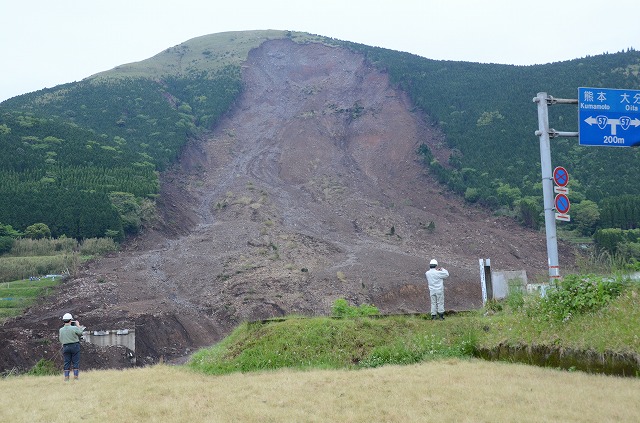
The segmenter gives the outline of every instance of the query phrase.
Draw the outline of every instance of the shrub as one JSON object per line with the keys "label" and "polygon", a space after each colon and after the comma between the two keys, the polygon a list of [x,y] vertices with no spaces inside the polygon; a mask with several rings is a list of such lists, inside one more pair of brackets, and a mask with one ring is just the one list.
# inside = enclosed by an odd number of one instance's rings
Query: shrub
{"label": "shrub", "polygon": [[51,238],[51,230],[46,224],[42,223],[37,223],[27,227],[24,233],[25,237],[34,239]]}
{"label": "shrub", "polygon": [[480,199],[481,195],[480,191],[476,188],[467,187],[464,196],[465,200],[471,203],[475,203],[476,202]]}
{"label": "shrub", "polygon": [[505,300],[507,305],[513,310],[517,310],[521,309],[524,305],[525,301],[524,297],[525,295],[522,290],[514,289],[515,290],[510,290],[509,294]]}
{"label": "shrub", "polygon": [[116,251],[119,245],[111,238],[92,238],[84,240],[80,246],[80,253],[83,255],[102,255],[109,252]]}
{"label": "shrub", "polygon": [[47,238],[37,239],[24,238],[16,239],[13,245],[11,252],[11,256],[53,256],[64,252],[71,253],[77,248],[77,242],[74,238],[61,237],[56,239]]}
{"label": "shrub", "polygon": [[332,316],[337,317],[363,317],[375,315],[379,314],[378,308],[372,305],[363,304],[358,307],[349,305],[346,299],[340,298],[335,301],[332,308]]}
{"label": "shrub", "polygon": [[13,245],[14,241],[15,240],[11,237],[5,236],[0,236],[0,254],[2,254],[10,251]]}
{"label": "shrub", "polygon": [[27,372],[28,375],[35,376],[44,376],[57,375],[60,371],[56,367],[53,361],[41,359]]}
{"label": "shrub", "polygon": [[547,294],[539,303],[542,311],[550,317],[565,321],[569,320],[572,316],[583,313],[597,311],[606,305],[613,299],[620,295],[624,288],[625,283],[621,278],[613,279],[607,279],[590,275],[586,276],[576,275],[567,275],[555,288],[547,290]]}
{"label": "shrub", "polygon": [[525,294],[523,288],[523,282],[520,278],[516,278],[516,279],[509,281],[509,290],[507,298],[506,296],[505,303],[513,310],[518,310],[522,308],[524,304],[525,300]]}

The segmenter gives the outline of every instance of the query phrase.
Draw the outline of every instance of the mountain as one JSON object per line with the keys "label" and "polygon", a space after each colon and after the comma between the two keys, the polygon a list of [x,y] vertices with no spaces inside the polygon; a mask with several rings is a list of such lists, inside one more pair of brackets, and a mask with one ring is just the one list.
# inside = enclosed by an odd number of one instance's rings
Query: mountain
{"label": "mountain", "polygon": [[[636,50],[538,66],[515,66],[429,60],[413,55],[299,33],[279,31],[254,31],[216,34],[197,38],[168,49],[145,61],[120,66],[81,81],[16,97],[0,104],[0,195],[16,199],[0,207],[0,222],[21,230],[37,222],[47,223],[55,237],[64,234],[78,239],[109,235],[120,241],[139,230],[141,215],[131,220],[110,192],[132,193],[140,205],[144,199],[154,199],[158,192],[158,174],[176,160],[187,140],[211,129],[242,92],[241,67],[251,49],[272,38],[287,38],[299,43],[317,42],[346,48],[362,54],[370,64],[389,74],[392,83],[406,92],[414,107],[424,113],[428,122],[442,130],[449,153],[441,156],[424,146],[420,152],[440,181],[468,201],[516,215],[532,228],[540,226],[541,191],[538,138],[533,134],[537,126],[537,113],[531,100],[539,90],[561,98],[575,98],[579,86],[602,86],[638,89],[639,54]],[[636,150],[578,146],[575,139],[554,139],[552,149],[554,165],[562,165],[570,171],[573,205],[588,199],[598,203],[611,196],[640,195],[640,185],[633,183],[640,153]],[[550,122],[558,130],[577,131],[576,106],[552,106]],[[80,196],[85,200],[72,209],[59,198]],[[100,220],[92,217],[100,209]]]}
{"label": "mountain", "polygon": [[[572,84],[585,65],[605,81],[631,82],[639,59],[635,51],[542,66],[525,67],[434,61],[402,53],[298,33],[262,31],[218,34],[187,41],[145,61],[116,68],[81,81],[17,97],[0,104],[2,150],[0,195],[13,201],[1,203],[0,221],[19,229],[36,222],[48,223],[55,235],[128,237],[121,252],[89,264],[54,294],[2,328],[1,368],[24,367],[43,356],[64,311],[82,316],[82,323],[95,330],[135,326],[139,364],[187,356],[193,349],[217,341],[240,322],[290,314],[325,315],[339,296],[358,304],[373,303],[385,314],[428,311],[424,273],[427,261],[435,256],[452,274],[447,287],[447,309],[462,310],[481,306],[478,258],[491,258],[495,270],[526,270],[531,277],[547,274],[544,235],[486,207],[511,207],[522,197],[540,195],[534,175],[537,165],[536,110],[531,100],[542,85],[551,95],[570,97],[570,91],[550,75],[566,76]],[[601,152],[611,169],[628,162],[632,169],[619,169],[623,179],[634,169],[627,153]],[[89,367],[124,365],[117,358],[94,351],[86,360]],[[137,221],[130,217],[143,202],[156,202],[157,217]],[[578,163],[582,148],[560,140],[553,149]],[[576,195],[600,192],[577,169]],[[571,250],[561,247],[561,264],[572,265]],[[551,118],[569,123],[567,111]],[[129,212],[115,206],[127,197]],[[580,85],[595,85],[595,75]]]}

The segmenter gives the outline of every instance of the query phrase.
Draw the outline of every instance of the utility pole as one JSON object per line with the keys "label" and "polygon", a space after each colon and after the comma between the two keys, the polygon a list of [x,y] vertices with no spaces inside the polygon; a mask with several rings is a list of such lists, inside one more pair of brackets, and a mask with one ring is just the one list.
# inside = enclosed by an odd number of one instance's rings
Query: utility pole
{"label": "utility pole", "polygon": [[550,139],[558,136],[573,137],[577,137],[579,132],[559,132],[549,128],[548,106],[555,104],[578,104],[578,100],[566,99],[556,99],[544,92],[540,92],[532,100],[537,103],[538,111],[538,118],[539,128],[535,133],[540,139],[541,172],[542,176],[543,195],[546,239],[548,258],[548,268],[550,283],[560,278],[558,252],[554,198],[553,179],[551,159]]}

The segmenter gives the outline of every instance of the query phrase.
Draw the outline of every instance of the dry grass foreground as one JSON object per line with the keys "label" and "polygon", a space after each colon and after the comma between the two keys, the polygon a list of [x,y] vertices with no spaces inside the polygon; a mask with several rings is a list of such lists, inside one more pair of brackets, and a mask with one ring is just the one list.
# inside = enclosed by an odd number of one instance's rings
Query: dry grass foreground
{"label": "dry grass foreground", "polygon": [[93,371],[82,373],[79,382],[63,382],[61,376],[39,377],[20,376],[0,381],[0,394],[4,400],[0,412],[0,421],[11,422],[211,422],[505,422],[640,422],[640,379],[610,377],[532,367],[525,365],[454,359],[409,366],[388,366],[360,371],[326,370],[305,372],[288,370],[206,377],[183,368],[162,365],[132,370]]}

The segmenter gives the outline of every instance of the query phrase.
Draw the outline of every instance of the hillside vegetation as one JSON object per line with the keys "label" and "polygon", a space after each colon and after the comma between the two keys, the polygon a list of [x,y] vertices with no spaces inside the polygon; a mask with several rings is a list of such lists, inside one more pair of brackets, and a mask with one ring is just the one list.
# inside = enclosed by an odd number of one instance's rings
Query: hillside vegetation
{"label": "hillside vegetation", "polygon": [[[15,97],[0,104],[0,196],[13,199],[0,205],[0,222],[20,230],[40,221],[51,228],[52,236],[83,238],[110,236],[119,241],[127,234],[136,234],[152,217],[143,212],[159,193],[158,173],[175,162],[187,140],[211,129],[242,91],[241,66],[249,51],[267,39],[288,37],[297,42],[321,42],[360,51],[367,59],[390,74],[392,81],[408,93],[417,109],[445,133],[447,146],[451,151],[447,160],[437,160],[426,144],[419,150],[426,164],[450,189],[472,203],[476,202],[519,218],[526,226],[540,226],[541,192],[538,139],[533,135],[538,123],[533,97],[542,90],[556,97],[575,98],[579,86],[639,89],[640,54],[634,50],[536,66],[515,66],[432,60],[405,53],[288,31],[251,31],[204,36],[182,43],[142,62],[123,65],[84,80]],[[618,227],[618,216],[628,216],[628,211],[609,207],[620,195],[635,196],[631,205],[635,217],[627,218],[623,230],[638,228],[640,187],[634,180],[640,157],[638,150],[578,146],[576,139],[555,139],[552,148],[554,165],[564,165],[571,175],[572,222],[566,226],[590,237],[599,228]],[[552,106],[550,122],[558,130],[574,131],[578,127],[576,106]],[[635,245],[622,251],[629,257],[639,256],[636,240],[627,240]]]}

